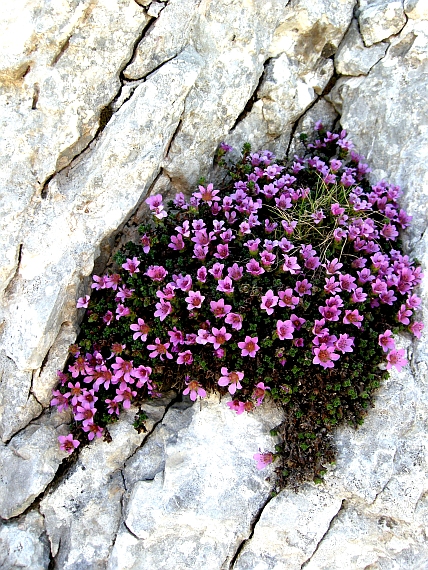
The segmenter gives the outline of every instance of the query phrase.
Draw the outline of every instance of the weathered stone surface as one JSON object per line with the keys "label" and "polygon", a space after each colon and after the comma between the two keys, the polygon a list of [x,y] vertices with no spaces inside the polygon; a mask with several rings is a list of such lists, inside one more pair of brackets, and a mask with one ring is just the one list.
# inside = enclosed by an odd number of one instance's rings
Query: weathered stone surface
{"label": "weathered stone surface", "polygon": [[49,543],[44,529],[43,518],[37,511],[30,511],[30,512],[16,520],[10,522],[6,524],[0,522],[0,568],[7,570],[12,569],[39,570],[46,570],[49,566]]}
{"label": "weathered stone surface", "polygon": [[[9,305],[6,312],[7,323],[3,331],[3,343],[9,356],[20,369],[40,369],[43,358],[57,336],[62,323],[76,321],[75,302],[81,277],[90,274],[99,243],[111,234],[142,200],[156,175],[168,144],[176,129],[183,111],[185,98],[198,73],[199,58],[191,49],[164,66],[146,82],[138,87],[133,96],[114,116],[94,149],[76,165],[55,178],[50,184],[47,198],[40,201],[29,226],[29,232],[22,254],[20,270],[9,293]],[[15,377],[16,390],[28,394],[28,377],[25,383],[19,384]],[[9,433],[12,428],[10,418],[5,430]],[[6,401],[10,402],[9,395],[0,389]],[[159,125],[155,131],[150,129],[153,124]]]}
{"label": "weathered stone surface", "polygon": [[0,517],[7,519],[19,515],[44,491],[48,484],[52,481],[61,462],[67,454],[59,449],[57,437],[68,433],[67,427],[60,424],[70,421],[70,416],[66,413],[63,414],[52,414],[63,418],[52,417],[50,413],[32,423],[24,430],[12,438],[8,445],[0,444],[0,479],[2,490],[0,497]]}
{"label": "weathered stone surface", "polygon": [[417,20],[428,20],[428,4],[423,0],[404,0],[404,11],[407,16],[412,19]]}
{"label": "weathered stone surface", "polygon": [[[147,434],[137,432],[132,425],[137,410],[131,408],[121,420],[109,427],[112,441],[108,443],[100,439],[83,449],[75,465],[56,488],[43,498],[40,508],[45,520],[45,524],[56,566],[62,570],[78,568],[91,570],[104,568],[121,519],[122,505],[121,501],[124,489],[121,471],[124,463],[142,443]],[[152,430],[155,423],[161,420],[165,409],[173,396],[172,393],[164,399],[142,406],[149,419],[145,423],[147,431]]]}
{"label": "weathered stone surface", "polygon": [[158,19],[151,27],[139,44],[132,62],[124,71],[124,76],[128,79],[138,79],[144,77],[161,64],[175,56],[187,45],[191,31],[191,26],[195,23],[197,14],[196,8],[200,5],[201,0],[170,0]]}
{"label": "weathered stone surface", "polygon": [[359,14],[358,18],[360,31],[366,46],[369,47],[397,33],[402,29],[406,22],[406,18],[404,13],[402,0],[361,0],[359,4]]}
{"label": "weathered stone surface", "polygon": [[256,100],[250,112],[244,116],[227,138],[227,142],[238,148],[247,140],[257,149],[268,147],[279,155],[284,155],[287,149],[291,132],[295,123],[321,94],[331,78],[334,70],[330,56],[335,53],[349,25],[355,1],[351,0],[328,2],[329,3],[305,1],[290,1],[285,10],[282,22],[276,30],[269,51],[269,61],[259,87],[255,94]]}
{"label": "weathered stone surface", "polygon": [[0,175],[1,241],[2,257],[0,269],[0,292],[4,290],[17,268],[20,244],[25,242],[27,210],[33,197],[40,195],[45,180],[57,170],[67,165],[93,138],[98,128],[101,109],[111,101],[119,87],[119,72],[131,57],[133,45],[146,24],[148,17],[143,9],[132,0],[110,0],[102,2],[92,0],[56,2],[54,7],[41,0],[20,0],[4,7],[9,25],[7,35],[1,34],[7,49],[2,50],[0,94],[0,105],[2,109],[0,152],[3,159]]}
{"label": "weathered stone surface", "polygon": [[381,42],[368,48],[365,46],[360,34],[357,21],[353,20],[334,58],[336,71],[342,75],[348,75],[355,76],[367,74],[370,70],[385,54],[388,44],[385,42]]}
{"label": "weathered stone surface", "polygon": [[270,471],[259,472],[255,470],[252,456],[258,449],[271,449],[274,443],[269,434],[270,428],[280,422],[281,414],[275,406],[266,406],[252,415],[238,416],[216,397],[212,397],[188,408],[178,404],[173,405],[149,441],[126,465],[124,476],[129,496],[124,515],[125,526],[120,530],[109,562],[109,569],[146,569],[158,568],[193,569],[203,568],[217,570],[228,562],[241,541],[249,535],[251,520],[269,496],[271,484],[266,478]]}

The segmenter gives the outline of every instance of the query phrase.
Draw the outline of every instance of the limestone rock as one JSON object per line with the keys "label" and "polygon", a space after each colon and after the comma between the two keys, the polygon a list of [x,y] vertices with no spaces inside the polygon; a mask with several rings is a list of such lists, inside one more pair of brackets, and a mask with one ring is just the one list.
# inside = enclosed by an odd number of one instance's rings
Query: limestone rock
{"label": "limestone rock", "polygon": [[355,76],[367,74],[370,70],[385,54],[388,44],[384,42],[381,42],[368,48],[364,44],[358,29],[357,20],[353,20],[335,56],[335,66],[338,73],[344,75],[350,75]]}
{"label": "limestone rock", "polygon": [[120,530],[113,549],[108,569],[191,568],[218,569],[229,562],[240,542],[249,535],[251,521],[268,497],[272,485],[266,477],[272,468],[262,472],[257,471],[252,457],[259,447],[263,450],[272,449],[274,442],[268,431],[280,422],[281,415],[275,407],[269,404],[252,415],[238,416],[227,407],[224,400],[220,404],[215,396],[189,407],[173,405],[150,440],[148,449],[143,448],[127,463],[124,474],[129,497],[124,514],[125,525]]}
{"label": "limestone rock", "polygon": [[144,77],[161,64],[175,56],[185,47],[188,41],[192,24],[196,19],[197,13],[196,9],[200,3],[200,0],[170,0],[160,15],[158,20],[154,22],[149,30],[139,44],[132,62],[127,67],[124,71],[124,76],[128,79],[138,79]]}
{"label": "limestone rock", "polygon": [[[48,484],[52,481],[61,462],[67,454],[59,449],[57,437],[68,432],[60,427],[57,429],[55,417],[52,420],[49,413],[37,422],[31,424],[21,432],[12,438],[8,445],[0,444],[0,478],[2,489],[0,497],[0,516],[5,519],[19,515],[44,491]],[[68,421],[69,417],[65,414],[64,421]]]}
{"label": "limestone rock", "polygon": [[150,5],[147,11],[147,14],[152,17],[157,18],[164,7],[164,3],[153,1]]}
{"label": "limestone rock", "polygon": [[33,198],[38,198],[47,179],[58,170],[69,164],[73,157],[84,149],[97,132],[101,110],[113,99],[119,87],[119,72],[132,56],[133,45],[146,24],[148,17],[143,9],[132,0],[110,0],[101,3],[90,0],[65,0],[52,6],[41,0],[20,0],[4,7],[10,24],[7,34],[1,36],[6,45],[0,65],[2,80],[0,84],[1,130],[0,153],[3,159],[0,173],[1,203],[0,241],[2,252],[0,271],[0,293],[4,290],[18,268],[20,244],[25,241],[20,229],[27,233],[28,209]]}
{"label": "limestone rock", "polygon": [[30,511],[30,512],[16,520],[10,522],[6,524],[0,522],[0,567],[5,569],[42,570],[46,570],[49,566],[49,545],[44,528],[43,517],[36,511]]}
{"label": "limestone rock", "polygon": [[[25,247],[22,252],[20,272],[10,292],[6,326],[3,331],[3,343],[8,353],[21,369],[39,369],[46,353],[57,336],[62,323],[76,321],[75,303],[81,277],[91,273],[99,242],[111,234],[142,200],[156,175],[168,144],[176,129],[183,111],[185,98],[198,73],[198,56],[190,50],[164,66],[146,82],[138,87],[133,96],[114,116],[93,151],[73,167],[54,179],[49,186],[48,197],[39,201],[37,211],[31,221]],[[28,395],[30,381],[25,375],[25,383],[14,377],[14,391]],[[4,429],[7,433],[16,428],[15,411],[11,409]],[[0,386],[0,396],[11,405],[9,393]],[[158,125],[154,132],[150,127]]]}
{"label": "limestone rock", "polygon": [[360,31],[366,46],[369,47],[397,33],[402,29],[406,22],[406,18],[403,9],[403,4],[401,0],[362,0],[360,3],[359,17],[358,18]]}
{"label": "limestone rock", "polygon": [[428,4],[423,0],[404,0],[404,11],[407,16],[412,19],[417,20],[428,20]]}
{"label": "limestone rock", "polygon": [[268,148],[281,156],[286,153],[291,132],[294,124],[323,92],[334,72],[331,57],[337,49],[349,25],[354,5],[353,1],[316,2],[304,1],[290,1],[285,9],[282,23],[276,29],[269,51],[269,60],[257,91],[254,95],[256,100],[251,109],[237,124],[227,138],[227,142],[236,148],[247,140],[255,149]]}
{"label": "limestone rock", "polygon": [[[125,461],[141,444],[146,437],[146,433],[138,433],[132,426],[136,411],[132,407],[121,420],[108,428],[113,441],[108,443],[99,439],[82,450],[75,464],[59,485],[42,499],[40,508],[45,520],[46,529],[57,568],[65,569],[84,568],[99,569],[104,568],[120,522],[122,509],[121,501],[124,490],[121,469]],[[171,393],[166,399],[147,404],[143,408],[149,418],[145,423],[148,432],[162,418],[165,408],[173,397]]]}

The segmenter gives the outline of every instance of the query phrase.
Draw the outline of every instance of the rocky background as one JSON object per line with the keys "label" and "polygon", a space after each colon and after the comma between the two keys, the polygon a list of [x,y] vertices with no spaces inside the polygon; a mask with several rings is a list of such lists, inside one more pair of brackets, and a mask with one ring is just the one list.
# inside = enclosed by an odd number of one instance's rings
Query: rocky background
{"label": "rocky background", "polygon": [[[338,459],[322,486],[307,484],[297,493],[287,489],[272,499],[270,471],[257,472],[252,454],[275,445],[268,431],[281,418],[276,408],[267,406],[250,416],[236,416],[214,396],[193,406],[168,393],[162,401],[147,404],[147,433],[135,432],[132,412],[111,428],[113,442],[96,441],[69,460],[58,448],[57,435],[67,433],[68,416],[49,411],[51,392],[78,330],[77,298],[89,292],[91,271],[102,269],[123,228],[131,226],[145,210],[143,202],[148,193],[192,190],[200,175],[210,176],[215,149],[222,140],[238,148],[246,141],[284,155],[297,149],[297,134],[321,118],[328,127],[340,122],[373,169],[373,180],[384,178],[403,186],[403,205],[413,217],[413,226],[405,235],[406,250],[428,267],[428,5],[426,0],[14,0],[0,5],[1,202],[0,449],[0,568],[51,569],[285,570],[428,569],[428,349],[426,332],[420,341],[401,338],[411,365],[400,373],[394,373],[380,391],[375,406],[361,430],[342,429],[337,433]],[[427,307],[426,280],[420,293]]]}

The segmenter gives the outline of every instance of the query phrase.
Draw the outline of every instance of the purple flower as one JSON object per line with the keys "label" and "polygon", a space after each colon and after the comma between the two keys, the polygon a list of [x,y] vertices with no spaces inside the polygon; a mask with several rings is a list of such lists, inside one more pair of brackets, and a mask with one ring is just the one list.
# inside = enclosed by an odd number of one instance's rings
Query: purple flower
{"label": "purple flower", "polygon": [[186,382],[187,388],[183,391],[183,395],[187,395],[190,394],[190,400],[195,401],[198,396],[202,398],[206,397],[206,392],[199,383],[195,380],[190,380],[190,378],[186,376]]}
{"label": "purple flower", "polygon": [[193,194],[193,196],[201,200],[211,206],[213,201],[220,201],[220,197],[216,196],[219,194],[219,190],[213,190],[213,184],[209,183],[206,188],[199,184],[199,192]]}
{"label": "purple flower", "polygon": [[273,314],[274,310],[273,308],[277,305],[278,301],[278,297],[274,295],[272,290],[270,288],[266,293],[266,294],[262,296],[262,301],[261,306],[260,304],[261,309],[266,310],[267,314],[269,315]]}
{"label": "purple flower", "polygon": [[82,297],[78,299],[76,306],[76,308],[87,308],[89,303],[90,297],[89,295],[84,296],[86,297]]}
{"label": "purple flower", "polygon": [[246,264],[247,272],[254,276],[258,276],[264,273],[265,271],[255,259],[251,259],[249,263]]}
{"label": "purple flower", "polygon": [[78,440],[74,440],[72,434],[68,434],[67,436],[58,436],[58,440],[60,444],[60,449],[70,454],[71,453],[81,444]]}
{"label": "purple flower", "polygon": [[153,351],[148,355],[152,358],[155,358],[157,355],[163,362],[163,356],[165,355],[168,359],[172,359],[173,357],[168,351],[170,344],[169,342],[162,344],[159,339],[158,336],[155,340],[155,344],[149,345],[147,345],[147,349]]}
{"label": "purple flower", "polygon": [[118,320],[122,317],[129,316],[130,314],[130,309],[121,304],[118,304],[116,310],[117,315],[116,316],[116,320]]}
{"label": "purple flower", "polygon": [[235,330],[241,330],[242,328],[242,323],[243,319],[242,315],[230,312],[231,313],[228,313],[225,319],[225,323],[229,324]]}
{"label": "purple flower", "polygon": [[388,224],[383,226],[382,230],[380,232],[383,237],[388,240],[395,240],[398,235],[399,235],[394,225],[390,224]]}
{"label": "purple flower", "polygon": [[93,275],[93,279],[94,283],[92,283],[91,288],[98,290],[107,288],[106,287],[107,276],[101,276]]}
{"label": "purple flower", "polygon": [[338,272],[341,267],[343,267],[343,264],[339,262],[340,261],[336,258],[332,260],[334,261],[327,261],[323,266],[326,270],[327,275],[332,275]]}
{"label": "purple flower", "polygon": [[336,349],[343,353],[349,352],[353,352],[353,348],[352,348],[354,341],[354,337],[349,337],[349,335],[347,334],[340,334],[339,338],[335,343],[335,345]]}
{"label": "purple flower", "polygon": [[232,335],[226,331],[226,329],[224,326],[219,329],[214,327],[213,326],[212,333],[208,338],[209,342],[213,343],[214,347],[214,349],[217,349],[221,347],[221,345],[232,338]]}
{"label": "purple flower", "polygon": [[407,309],[406,305],[402,304],[398,313],[397,314],[397,320],[403,324],[408,325],[409,325],[410,321],[408,317],[410,317],[413,313],[412,311]]}
{"label": "purple flower", "polygon": [[218,280],[222,278],[223,275],[222,274],[224,268],[224,264],[218,263],[218,262],[213,265],[213,266],[208,272],[212,274],[214,278],[214,279]]}
{"label": "purple flower", "polygon": [[200,308],[206,296],[202,296],[200,292],[189,291],[189,296],[184,299],[188,303],[187,308],[189,311]]}
{"label": "purple flower", "polygon": [[217,290],[221,292],[223,292],[227,294],[232,294],[234,290],[233,283],[230,277],[228,276],[223,279],[220,279],[218,282]]}
{"label": "purple flower", "polygon": [[204,283],[206,282],[207,274],[207,270],[205,266],[201,266],[197,271],[197,278],[200,283]]}
{"label": "purple flower", "polygon": [[284,256],[284,263],[283,268],[282,266],[283,271],[288,271],[292,274],[296,274],[300,272],[300,267],[297,262],[297,257],[291,257],[286,254]]}
{"label": "purple flower", "polygon": [[172,313],[173,309],[172,310],[172,305],[168,302],[166,302],[162,299],[159,300],[161,301],[154,306],[156,306],[156,310],[154,314],[155,317],[159,317],[160,321],[164,321],[167,316]]}
{"label": "purple flower", "polygon": [[166,276],[168,273],[163,266],[150,266],[145,274],[149,277],[154,281],[159,282],[163,281]]}
{"label": "purple flower", "polygon": [[388,362],[386,368],[388,370],[395,366],[399,373],[402,368],[408,364],[408,361],[404,357],[405,353],[404,349],[397,350],[393,348],[387,355],[387,360]]}
{"label": "purple flower", "polygon": [[299,295],[300,296],[307,295],[311,295],[311,292],[312,284],[309,283],[307,279],[303,279],[305,280],[295,282],[297,283],[294,289]]}
{"label": "purple flower", "polygon": [[271,387],[265,386],[263,382],[259,382],[255,387],[254,393],[253,394],[253,398],[256,399],[256,406],[260,406],[261,405],[266,394],[266,391],[271,389],[269,388]]}
{"label": "purple flower", "polygon": [[150,237],[145,233],[141,238],[140,241],[143,247],[143,252],[147,254],[150,251],[151,243]]}
{"label": "purple flower", "polygon": [[237,415],[238,415],[242,414],[245,410],[245,403],[240,401],[236,399],[231,401],[226,404],[230,409],[236,411]]}
{"label": "purple flower", "polygon": [[241,279],[243,275],[243,268],[241,267],[236,263],[235,262],[232,266],[227,269],[228,273],[228,276],[233,280],[237,281]]}
{"label": "purple flower", "polygon": [[179,251],[183,250],[185,246],[182,236],[180,234],[176,236],[172,235],[170,239],[171,239],[171,241],[168,246],[170,248],[174,250]]}
{"label": "purple flower", "polygon": [[180,364],[191,365],[193,362],[193,355],[191,351],[189,350],[185,350],[187,351],[181,352],[178,354],[177,363]]}
{"label": "purple flower", "polygon": [[127,263],[122,264],[122,268],[126,269],[132,275],[139,272],[138,265],[139,267],[140,262],[135,256],[132,260],[128,258],[126,262]]}
{"label": "purple flower", "polygon": [[313,364],[318,364],[325,368],[334,368],[334,362],[332,361],[336,361],[341,357],[335,353],[335,346],[328,346],[324,343],[318,348],[313,349],[315,355],[313,359]]}
{"label": "purple flower", "polygon": [[219,378],[218,383],[219,386],[228,386],[228,390],[231,395],[234,395],[237,389],[241,389],[243,387],[240,383],[244,376],[244,373],[236,371],[231,372],[230,373],[226,367],[222,367],[221,372],[222,376]]}
{"label": "purple flower", "polygon": [[409,327],[410,332],[412,332],[418,339],[421,338],[421,334],[423,329],[424,329],[424,325],[423,322],[413,322]]}
{"label": "purple flower", "polygon": [[256,353],[260,348],[257,343],[258,341],[258,337],[251,337],[247,335],[245,338],[245,341],[238,343],[238,346],[241,350],[241,356],[249,356],[253,358],[256,356]]}
{"label": "purple flower", "polygon": [[290,288],[288,288],[284,291],[278,291],[279,301],[279,306],[282,307],[287,307],[291,309],[294,309],[299,303],[299,297],[297,297],[293,296],[293,290]]}
{"label": "purple flower", "polygon": [[295,329],[295,328],[291,320],[281,321],[283,320],[278,320],[276,329],[278,336],[280,340],[291,339],[293,338],[293,333]]}
{"label": "purple flower", "polygon": [[379,344],[382,348],[384,352],[388,352],[388,350],[392,350],[395,349],[395,344],[392,331],[388,329],[384,333],[379,335],[378,342]]}
{"label": "purple flower", "polygon": [[262,470],[263,469],[267,466],[272,463],[274,459],[274,455],[270,452],[265,452],[263,453],[257,453],[253,455],[254,460],[256,460],[257,464],[256,466],[258,470]]}
{"label": "purple flower", "polygon": [[232,307],[231,305],[225,305],[224,299],[222,297],[220,300],[216,301],[211,301],[210,304],[211,311],[212,311],[216,318],[220,318],[224,317],[231,311]]}
{"label": "purple flower", "polygon": [[356,326],[357,328],[361,328],[361,322],[363,321],[364,317],[363,315],[360,315],[357,309],[356,309],[352,311],[350,310],[345,310],[345,315],[343,319],[343,323],[346,324],[352,324]]}

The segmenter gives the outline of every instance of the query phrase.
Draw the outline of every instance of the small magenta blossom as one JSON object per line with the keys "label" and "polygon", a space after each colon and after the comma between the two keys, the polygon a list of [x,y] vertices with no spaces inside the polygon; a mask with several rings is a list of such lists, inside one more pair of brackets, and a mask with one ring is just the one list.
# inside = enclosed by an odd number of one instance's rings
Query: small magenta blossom
{"label": "small magenta blossom", "polygon": [[132,260],[128,258],[126,261],[126,263],[122,264],[122,267],[130,273],[130,275],[134,275],[134,274],[139,272],[139,270],[138,266],[140,265],[140,262],[135,256]]}
{"label": "small magenta blossom", "polygon": [[165,343],[161,343],[160,339],[157,337],[155,340],[155,344],[147,345],[147,350],[153,351],[148,355],[152,358],[159,356],[160,360],[164,360],[163,356],[165,356],[169,359],[173,358],[172,354],[168,352],[168,347],[169,349],[170,344],[169,342]]}
{"label": "small magenta blossom", "polygon": [[219,386],[228,386],[228,390],[231,395],[234,395],[237,389],[242,389],[242,385],[240,383],[244,376],[244,373],[237,371],[229,372],[226,367],[222,367],[221,372],[222,376],[219,378],[218,383]]}
{"label": "small magenta blossom", "polygon": [[189,291],[189,296],[184,299],[188,303],[187,308],[190,312],[192,310],[199,309],[200,308],[205,298],[199,291]]}
{"label": "small magenta blossom", "polygon": [[245,410],[245,403],[238,400],[239,399],[234,399],[226,404],[231,410],[236,411],[237,415],[241,415]]}
{"label": "small magenta blossom", "polygon": [[384,333],[379,335],[378,342],[379,344],[382,348],[384,352],[395,349],[395,344],[392,331],[388,329]]}
{"label": "small magenta blossom", "polygon": [[193,355],[191,351],[189,350],[185,350],[187,351],[181,352],[178,355],[177,362],[178,364],[191,365],[193,362]]}
{"label": "small magenta blossom", "polygon": [[87,308],[89,303],[90,297],[89,295],[84,296],[86,297],[82,297],[78,299],[76,306],[76,308]]}
{"label": "small magenta blossom", "polygon": [[129,316],[130,314],[130,309],[122,304],[118,304],[116,310],[116,320],[118,320],[123,317]]}
{"label": "small magenta blossom", "polygon": [[266,394],[266,391],[270,390],[270,386],[265,386],[263,382],[259,382],[256,386],[253,395],[253,397],[256,401],[256,406],[260,406],[262,403]]}
{"label": "small magenta blossom", "polygon": [[256,356],[256,352],[260,349],[259,345],[257,344],[258,340],[258,337],[251,337],[247,335],[245,338],[245,341],[238,343],[238,346],[241,350],[241,356],[249,356],[253,358]]}
{"label": "small magenta blossom", "polygon": [[220,197],[216,195],[219,194],[219,190],[214,190],[213,183],[209,183],[206,188],[199,184],[199,192],[192,194],[197,198],[201,200],[211,206],[213,201],[220,201]]}
{"label": "small magenta blossom", "polygon": [[402,304],[397,314],[397,320],[401,323],[406,325],[410,325],[410,321],[408,317],[412,316],[413,312],[411,310],[407,309],[406,305]]}
{"label": "small magenta blossom", "polygon": [[212,333],[209,337],[209,342],[213,343],[214,349],[218,349],[226,342],[232,338],[232,335],[226,331],[226,329],[224,326],[219,329],[213,326]]}
{"label": "small magenta blossom", "polygon": [[343,319],[343,323],[346,324],[352,324],[356,326],[357,328],[361,328],[361,322],[363,321],[364,317],[364,316],[359,314],[359,311],[356,309],[352,311],[348,310],[345,310],[345,315]]}
{"label": "small magenta blossom", "polygon": [[260,306],[260,308],[266,311],[268,315],[272,315],[274,311],[274,307],[278,304],[279,297],[275,295],[274,294],[271,288],[266,293],[266,294],[262,296],[262,302]]}
{"label": "small magenta blossom", "polygon": [[146,233],[141,237],[140,242],[143,247],[143,251],[145,254],[149,253],[151,245],[151,240],[149,236]]}
{"label": "small magenta blossom", "polygon": [[353,352],[353,348],[352,348],[354,341],[354,337],[349,337],[349,335],[347,334],[339,334],[339,339],[335,342],[335,346],[337,350],[343,353],[349,352]]}
{"label": "small magenta blossom", "polygon": [[303,281],[297,281],[294,289],[298,294],[299,296],[310,295],[311,295],[312,284],[308,282],[307,278],[302,280]]}
{"label": "small magenta blossom", "polygon": [[291,309],[294,309],[299,303],[299,297],[297,297],[293,296],[293,290],[290,288],[288,288],[284,291],[278,291],[279,301],[279,303],[278,303],[280,307],[287,307]]}
{"label": "small magenta blossom", "polygon": [[299,273],[301,268],[297,262],[297,257],[291,257],[286,254],[285,253],[284,258],[283,271],[289,271],[291,274],[295,274]]}
{"label": "small magenta blossom", "polygon": [[236,281],[240,280],[243,276],[243,268],[241,267],[236,263],[235,262],[232,266],[227,269],[228,273],[228,275],[232,280]]}
{"label": "small magenta blossom", "polygon": [[211,311],[212,311],[216,318],[220,318],[224,317],[231,311],[232,307],[233,306],[225,304],[224,299],[222,298],[217,301],[211,301],[210,304]]}
{"label": "small magenta blossom", "polygon": [[195,402],[197,397],[205,398],[207,394],[200,384],[200,383],[195,380],[192,380],[187,376],[185,381],[187,386],[183,392],[183,395],[190,395],[190,399]]}
{"label": "small magenta blossom", "polygon": [[259,262],[254,259],[251,259],[249,263],[246,264],[246,266],[247,272],[254,276],[258,276],[266,272],[265,271],[260,265]]}
{"label": "small magenta blossom", "polygon": [[68,434],[67,436],[58,436],[58,440],[60,444],[60,449],[70,454],[71,453],[80,445],[80,441],[74,439],[72,434]]}
{"label": "small magenta blossom", "polygon": [[103,428],[93,423],[91,423],[82,427],[83,431],[88,432],[88,440],[91,441],[95,438],[95,436],[98,438],[102,437],[104,430]]}
{"label": "small magenta blossom", "polygon": [[57,406],[58,413],[59,412],[61,412],[69,407],[69,401],[70,393],[63,394],[58,390],[53,390],[52,393],[54,397],[53,398],[50,403],[51,406]]}
{"label": "small magenta blossom", "polygon": [[150,327],[145,323],[144,319],[138,318],[138,322],[139,323],[130,325],[130,329],[134,331],[133,338],[135,340],[139,339],[144,342],[147,340],[147,336],[150,331]]}
{"label": "small magenta blossom", "polygon": [[225,319],[225,323],[231,325],[231,327],[235,330],[241,330],[242,328],[243,317],[239,314],[231,312],[227,314]]}
{"label": "small magenta blossom", "polygon": [[405,357],[405,350],[403,349],[398,350],[394,349],[387,354],[387,363],[386,370],[390,370],[394,365],[398,372],[401,372],[402,367],[406,366],[409,363]]}
{"label": "small magenta blossom", "polygon": [[318,348],[313,349],[314,354],[313,363],[321,365],[324,368],[334,368],[334,361],[336,361],[341,357],[335,353],[335,346],[328,346],[324,343]]}
{"label": "small magenta blossom", "polygon": [[159,282],[163,281],[167,274],[168,274],[168,270],[167,272],[164,267],[160,266],[150,266],[147,270],[145,274],[149,277],[154,281]]}
{"label": "small magenta blossom", "polygon": [[257,453],[253,455],[254,460],[257,462],[256,466],[258,470],[262,470],[274,461],[274,457],[273,453],[269,452],[266,452],[262,453]]}
{"label": "small magenta blossom", "polygon": [[281,321],[283,320],[278,320],[277,322],[276,329],[278,336],[280,340],[291,339],[293,339],[293,333],[295,329],[295,328],[291,320]]}
{"label": "small magenta blossom", "polygon": [[161,322],[164,321],[167,316],[171,314],[173,310],[172,307],[171,303],[167,302],[160,298],[160,302],[155,304],[156,310],[154,316],[159,318]]}
{"label": "small magenta blossom", "polygon": [[412,332],[418,339],[421,338],[421,334],[423,329],[424,329],[424,323],[422,322],[413,322],[409,327],[410,332]]}
{"label": "small magenta blossom", "polygon": [[218,281],[217,290],[224,293],[228,295],[230,295],[233,293],[234,289],[233,283],[230,277],[228,276],[227,276],[223,279],[219,279]]}

